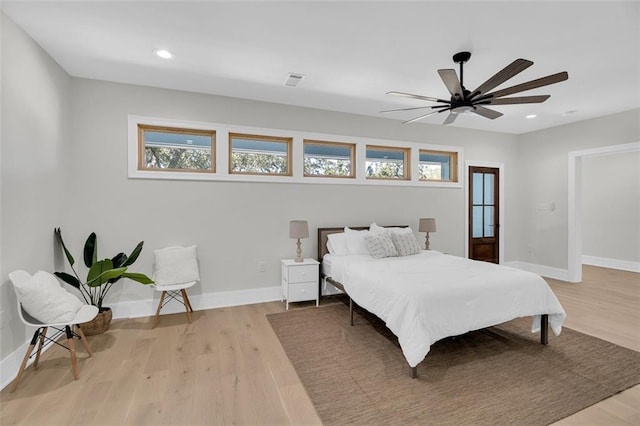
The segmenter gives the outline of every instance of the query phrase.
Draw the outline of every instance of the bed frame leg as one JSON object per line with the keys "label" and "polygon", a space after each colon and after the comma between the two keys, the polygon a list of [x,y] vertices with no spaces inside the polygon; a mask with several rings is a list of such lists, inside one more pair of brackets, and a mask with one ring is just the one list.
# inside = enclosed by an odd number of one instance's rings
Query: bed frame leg
{"label": "bed frame leg", "polygon": [[412,379],[416,379],[417,377],[417,365],[416,367],[412,367],[411,375]]}
{"label": "bed frame leg", "polygon": [[546,345],[548,344],[548,331],[549,327],[548,320],[548,314],[543,314],[541,317],[541,333],[540,337],[541,341],[541,344]]}
{"label": "bed frame leg", "polygon": [[353,314],[353,302],[351,298],[349,298],[349,302],[350,320],[350,325],[352,326],[354,325]]}

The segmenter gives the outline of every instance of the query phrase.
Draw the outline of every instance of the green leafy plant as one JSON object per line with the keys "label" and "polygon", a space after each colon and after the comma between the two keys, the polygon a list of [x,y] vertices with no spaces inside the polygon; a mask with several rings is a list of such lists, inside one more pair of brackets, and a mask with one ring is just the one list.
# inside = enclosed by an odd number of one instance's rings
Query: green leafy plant
{"label": "green leafy plant", "polygon": [[82,280],[74,267],[75,261],[64,242],[60,228],[55,228],[54,232],[58,241],[63,249],[73,275],[63,272],[55,272],[55,275],[70,285],[79,290],[84,299],[87,303],[98,307],[102,311],[104,298],[115,283],[125,277],[145,285],[154,283],[148,276],[142,273],[128,272],[128,267],[136,261],[143,247],[143,241],[137,244],[129,256],[124,253],[119,253],[111,259],[98,260],[97,247],[97,235],[92,232],[87,239],[84,246],[83,257],[84,263],[88,270],[86,280]]}

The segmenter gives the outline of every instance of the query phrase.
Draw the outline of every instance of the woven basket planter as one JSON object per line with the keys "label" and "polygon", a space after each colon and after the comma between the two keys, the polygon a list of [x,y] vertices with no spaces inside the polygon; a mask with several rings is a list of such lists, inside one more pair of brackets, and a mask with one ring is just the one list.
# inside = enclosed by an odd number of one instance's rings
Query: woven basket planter
{"label": "woven basket planter", "polygon": [[112,309],[107,307],[102,309],[93,320],[85,323],[81,323],[80,327],[85,335],[86,336],[101,334],[105,332],[109,329],[112,318]]}

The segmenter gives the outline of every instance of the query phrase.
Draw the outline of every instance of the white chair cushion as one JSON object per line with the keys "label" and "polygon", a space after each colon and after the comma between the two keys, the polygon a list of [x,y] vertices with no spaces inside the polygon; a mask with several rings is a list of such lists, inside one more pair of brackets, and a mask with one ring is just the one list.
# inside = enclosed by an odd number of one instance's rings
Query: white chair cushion
{"label": "white chair cushion", "polygon": [[74,295],[66,291],[60,284],[55,276],[45,271],[37,271],[30,279],[18,282],[13,282],[18,299],[27,313],[44,324],[67,323],[73,319],[84,304]]}
{"label": "white chair cushion", "polygon": [[157,286],[180,284],[200,280],[197,258],[197,245],[187,247],[169,247],[162,249],[154,250],[155,266],[154,280]]}

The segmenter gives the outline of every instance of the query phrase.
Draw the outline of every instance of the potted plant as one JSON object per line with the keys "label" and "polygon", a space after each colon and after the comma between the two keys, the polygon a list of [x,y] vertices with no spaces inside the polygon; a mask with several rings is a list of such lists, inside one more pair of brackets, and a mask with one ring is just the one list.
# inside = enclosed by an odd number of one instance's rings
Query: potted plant
{"label": "potted plant", "polygon": [[92,232],[87,239],[84,246],[83,257],[84,263],[88,270],[86,279],[82,280],[74,267],[75,261],[65,244],[63,240],[60,228],[55,228],[54,232],[58,241],[63,249],[73,275],[63,272],[55,272],[55,275],[79,291],[86,303],[97,306],[99,310],[98,316],[90,322],[81,325],[85,335],[93,335],[102,333],[108,330],[112,316],[111,308],[103,306],[104,299],[115,283],[124,278],[128,278],[145,285],[154,283],[148,276],[142,273],[129,272],[127,268],[136,261],[143,247],[143,241],[139,242],[128,257],[125,253],[119,253],[112,258],[98,260],[97,239],[96,233]]}

